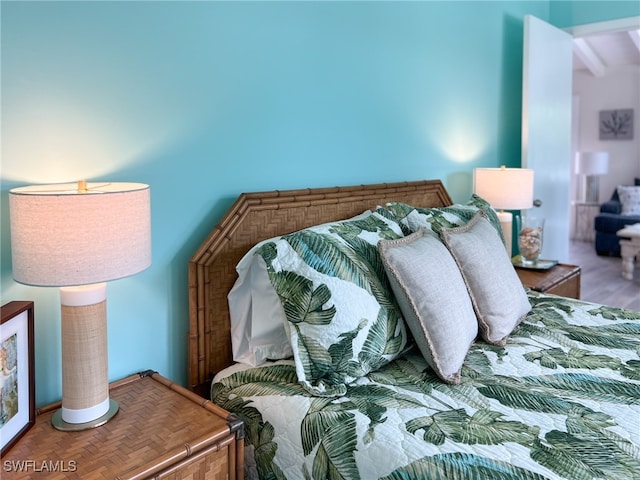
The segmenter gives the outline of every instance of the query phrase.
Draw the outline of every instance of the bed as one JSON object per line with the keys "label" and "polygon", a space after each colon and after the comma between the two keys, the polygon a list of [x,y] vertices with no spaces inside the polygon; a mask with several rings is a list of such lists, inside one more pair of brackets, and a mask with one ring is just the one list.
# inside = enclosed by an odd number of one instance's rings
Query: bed
{"label": "bed", "polygon": [[[491,213],[473,198],[466,204],[454,205],[440,180],[242,194],[194,254],[189,264],[190,331],[189,336],[189,379],[191,388],[244,420],[246,478],[443,479],[597,479],[640,479],[640,313],[514,287],[511,275],[496,254],[501,247]],[[249,278],[245,263],[259,257],[281,301],[286,337],[294,351],[254,349],[248,358],[238,354],[243,332],[237,328],[238,311],[252,318],[254,333],[259,334],[258,315],[276,316],[255,294],[255,286],[239,289],[240,277]],[[314,242],[319,235],[335,235],[323,246],[356,248],[349,275],[360,267],[375,265],[377,280],[358,284],[367,291],[362,303],[379,307],[370,327],[360,309],[359,291],[332,278],[347,274],[326,271],[323,255]],[[313,254],[330,292],[305,279],[295,253],[280,254],[298,241],[298,251]],[[305,322],[294,323],[298,296],[287,296],[294,284],[306,301]],[[326,326],[353,313],[358,319],[355,327],[329,332]],[[414,265],[435,262],[418,281],[405,277]],[[254,292],[253,300],[238,306],[238,292]],[[407,213],[406,205],[415,209],[400,222],[393,214]],[[430,314],[438,327],[423,325]],[[430,215],[426,228],[419,226],[426,212]],[[327,345],[318,340],[324,335],[334,335]]]}

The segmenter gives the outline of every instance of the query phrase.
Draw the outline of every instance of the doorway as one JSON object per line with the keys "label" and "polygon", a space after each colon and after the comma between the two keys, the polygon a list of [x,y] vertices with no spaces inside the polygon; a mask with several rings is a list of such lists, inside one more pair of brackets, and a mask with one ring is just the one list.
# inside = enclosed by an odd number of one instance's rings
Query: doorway
{"label": "doorway", "polygon": [[[572,106],[573,86],[573,42],[590,35],[625,31],[640,28],[640,17],[631,17],[612,21],[583,25],[561,30],[531,16],[525,16],[525,43],[523,69],[522,166],[536,170],[535,198],[542,200],[541,215],[548,219],[550,228],[545,233],[545,244],[542,255],[566,262],[569,252],[570,231],[573,209],[571,204],[575,197],[575,183],[574,165],[575,151],[586,146],[578,128],[572,129],[572,108],[582,113],[584,101]],[[613,188],[609,188],[609,196]]]}
{"label": "doorway", "polygon": [[[591,241],[594,235],[585,237],[575,230],[578,226],[576,211],[580,208],[582,215],[586,211],[594,217],[600,209],[596,207],[577,206],[576,202],[583,187],[584,178],[575,174],[575,158],[578,151],[606,151],[609,155],[609,164],[607,173],[599,178],[600,192],[598,204],[608,200],[617,185],[632,182],[634,177],[640,176],[640,139],[624,140],[612,141],[600,140],[598,134],[599,112],[611,109],[622,109],[631,108],[640,116],[640,17],[630,17],[617,20],[583,25],[565,29],[574,39],[573,55],[572,114],[572,131],[570,176],[571,182],[571,239]],[[580,218],[580,222],[586,221],[593,225],[593,219]]]}

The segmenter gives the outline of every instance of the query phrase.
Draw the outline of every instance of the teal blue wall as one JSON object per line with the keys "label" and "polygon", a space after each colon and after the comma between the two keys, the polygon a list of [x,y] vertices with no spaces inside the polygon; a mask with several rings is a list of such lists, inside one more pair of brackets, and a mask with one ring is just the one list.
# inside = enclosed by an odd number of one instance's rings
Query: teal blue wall
{"label": "teal blue wall", "polygon": [[477,166],[519,165],[520,145],[522,24],[525,13],[549,20],[548,1],[442,2],[10,2],[0,2],[2,51],[1,284],[2,302],[32,298],[36,303],[36,358],[37,404],[42,405],[60,397],[59,304],[57,290],[18,285],[11,277],[7,198],[9,188],[30,184],[74,181],[78,179],[145,182],[152,186],[153,267],[134,277],[109,283],[109,375],[113,380],[143,369],[153,369],[180,383],[186,382],[186,337],[188,329],[187,260],[240,192],[434,178],[442,179],[456,201],[466,201],[471,191],[471,170]]}
{"label": "teal blue wall", "polygon": [[555,25],[561,28],[613,20],[626,17],[640,16],[640,1],[636,0],[612,0],[608,1],[592,0],[573,1],[551,0],[549,21]]}

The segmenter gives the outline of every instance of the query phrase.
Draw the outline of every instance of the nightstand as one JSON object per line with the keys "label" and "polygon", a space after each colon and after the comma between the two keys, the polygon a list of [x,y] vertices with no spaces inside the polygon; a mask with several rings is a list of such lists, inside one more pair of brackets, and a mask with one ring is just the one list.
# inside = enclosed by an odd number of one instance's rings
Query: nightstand
{"label": "nightstand", "polygon": [[243,479],[244,457],[243,425],[241,421],[221,408],[154,372],[143,372],[110,385],[110,396],[120,404],[120,410],[111,421],[100,427],[78,432],[62,432],[51,427],[51,418],[59,403],[40,410],[35,424],[2,459],[2,478],[13,479],[23,478],[72,479],[179,479],[186,478],[213,479]]}
{"label": "nightstand", "polygon": [[535,270],[520,268],[516,267],[516,271],[523,285],[539,292],[548,293],[578,299],[580,298],[580,282],[581,270],[579,266],[564,264],[559,264],[547,270]]}

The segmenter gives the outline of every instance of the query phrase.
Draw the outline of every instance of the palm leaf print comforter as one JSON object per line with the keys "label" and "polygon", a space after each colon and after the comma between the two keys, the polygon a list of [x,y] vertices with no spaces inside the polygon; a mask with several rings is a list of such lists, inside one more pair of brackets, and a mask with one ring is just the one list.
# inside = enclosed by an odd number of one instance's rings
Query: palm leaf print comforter
{"label": "palm leaf print comforter", "polygon": [[335,398],[313,397],[298,383],[294,365],[289,361],[281,361],[257,368],[233,366],[212,383],[212,400],[244,420],[248,478],[269,479],[627,479],[640,478],[640,313],[529,291],[533,308],[525,321],[515,330],[504,348],[477,341],[466,358],[461,385],[445,385],[429,368],[417,349],[347,386],[347,395]]}

